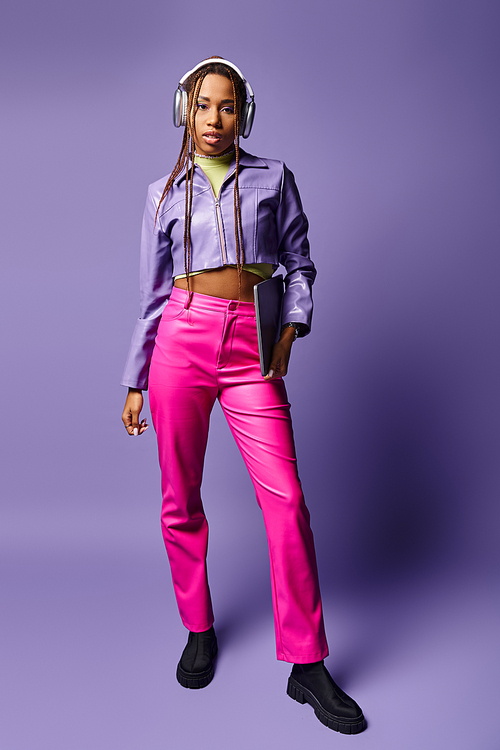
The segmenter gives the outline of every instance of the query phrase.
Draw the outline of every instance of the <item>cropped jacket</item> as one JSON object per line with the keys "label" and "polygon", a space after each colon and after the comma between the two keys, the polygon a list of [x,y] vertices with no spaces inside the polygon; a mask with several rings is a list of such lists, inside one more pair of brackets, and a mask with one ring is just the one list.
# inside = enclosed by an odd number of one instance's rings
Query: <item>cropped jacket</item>
{"label": "cropped jacket", "polygon": [[[308,224],[293,175],[283,162],[255,157],[240,149],[238,181],[239,188],[245,263],[270,263],[275,271],[280,264],[286,270],[282,322],[301,322],[300,336],[309,333],[313,306],[311,290],[316,274],[315,266],[310,259],[307,235]],[[159,322],[172,290],[174,276],[184,273],[185,169],[175,180],[156,217],[156,212],[167,178],[160,179],[149,186],[142,228],[140,263],[140,315],[135,327],[121,385],[147,390],[149,366]],[[216,268],[237,263],[234,224],[234,199],[233,195],[235,164],[234,157],[218,196],[214,196],[209,180],[198,165],[194,169],[191,231],[190,271]]]}

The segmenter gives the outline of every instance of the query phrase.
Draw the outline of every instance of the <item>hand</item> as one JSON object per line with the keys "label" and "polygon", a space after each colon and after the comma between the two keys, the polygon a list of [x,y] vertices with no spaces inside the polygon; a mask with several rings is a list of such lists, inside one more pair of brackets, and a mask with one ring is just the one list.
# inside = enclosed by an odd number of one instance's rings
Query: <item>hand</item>
{"label": "hand", "polygon": [[264,379],[269,380],[275,377],[284,377],[287,373],[291,350],[292,345],[295,337],[295,328],[288,327],[284,329],[278,342],[274,345],[272,353],[271,361],[268,372]]}
{"label": "hand", "polygon": [[129,388],[129,390],[122,416],[122,420],[129,435],[142,435],[148,428],[148,427],[145,417],[139,424],[139,416],[143,406],[143,396],[141,390]]}

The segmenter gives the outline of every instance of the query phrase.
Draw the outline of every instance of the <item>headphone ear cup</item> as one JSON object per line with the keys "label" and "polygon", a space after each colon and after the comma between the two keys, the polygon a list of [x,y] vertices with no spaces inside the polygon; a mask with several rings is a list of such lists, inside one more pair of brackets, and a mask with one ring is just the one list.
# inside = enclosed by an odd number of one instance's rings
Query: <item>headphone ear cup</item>
{"label": "headphone ear cup", "polygon": [[179,88],[178,87],[174,94],[173,111],[173,122],[175,127],[181,127],[186,125],[187,121],[187,113],[188,97],[187,93]]}
{"label": "headphone ear cup", "polygon": [[255,114],[255,103],[253,100],[245,103],[244,108],[242,114],[242,121],[241,134],[244,139],[248,138],[252,129],[253,122]]}
{"label": "headphone ear cup", "polygon": [[173,123],[176,128],[180,127],[180,123],[182,107],[181,103],[182,95],[181,89],[177,88],[174,95],[173,106]]}

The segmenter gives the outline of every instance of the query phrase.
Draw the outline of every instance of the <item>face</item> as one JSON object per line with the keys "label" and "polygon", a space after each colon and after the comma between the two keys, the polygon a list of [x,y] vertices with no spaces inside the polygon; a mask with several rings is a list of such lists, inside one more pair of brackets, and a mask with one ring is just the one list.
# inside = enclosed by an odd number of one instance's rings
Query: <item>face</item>
{"label": "face", "polygon": [[234,141],[234,128],[235,106],[232,83],[229,79],[223,76],[209,73],[203,80],[195,108],[195,133],[194,137],[197,153],[204,155],[217,155],[231,147]]}

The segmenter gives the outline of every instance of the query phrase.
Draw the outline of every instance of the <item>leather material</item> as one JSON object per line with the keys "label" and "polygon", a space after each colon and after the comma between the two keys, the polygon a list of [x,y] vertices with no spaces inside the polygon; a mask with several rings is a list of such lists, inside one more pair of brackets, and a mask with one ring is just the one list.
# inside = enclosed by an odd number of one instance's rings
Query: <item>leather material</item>
{"label": "leather material", "polygon": [[179,665],[184,671],[194,675],[205,672],[211,665],[216,644],[216,638],[213,626],[209,630],[199,633],[189,631],[188,642],[182,654]]}
{"label": "leather material", "polygon": [[267,381],[261,377],[254,304],[249,302],[237,302],[194,293],[188,306],[190,294],[176,287],[162,317],[151,365],[149,402],[157,439],[162,478],[162,531],[171,569],[174,589],[181,618],[187,630],[201,632],[212,626],[213,616],[206,564],[208,529],[200,492],[211,409],[218,398],[251,477],[264,519],[269,547],[277,658],[289,662],[313,662],[325,657],[328,651],[324,630],[313,537],[298,475],[289,404],[283,380],[277,377]]}
{"label": "leather material", "polygon": [[[270,263],[275,270],[280,263],[286,269],[282,322],[295,322],[303,324],[301,335],[309,333],[312,314],[312,286],[317,272],[310,258],[307,234],[308,224],[292,172],[280,161],[255,157],[241,150],[239,180],[245,263]],[[143,389],[147,388],[149,366],[160,319],[173,287],[173,276],[184,273],[184,243],[185,173],[180,174],[160,208],[155,226],[156,212],[167,178],[155,182],[149,188],[142,228],[140,273],[140,316],[136,324],[121,385]],[[218,205],[208,179],[200,167],[195,166],[191,231],[191,272],[237,263],[234,224],[234,158],[220,192]]]}
{"label": "leather material", "polygon": [[212,681],[214,674],[214,662],[218,649],[217,640],[213,626],[205,632],[189,632],[188,641],[177,667],[176,676],[179,683],[186,688],[197,689],[205,687]]}
{"label": "leather material", "polygon": [[357,703],[336,684],[321,660],[315,663],[305,664],[294,664],[288,682],[287,692],[292,698],[302,704],[308,703],[314,708],[316,716],[325,726],[345,734],[356,734],[362,732],[367,726],[361,709]]}
{"label": "leather material", "polygon": [[324,665],[323,660],[313,664],[294,664],[291,675],[300,685],[311,691],[325,710],[339,718],[361,721],[362,717],[362,712],[358,704],[343,691],[336,684]]}

